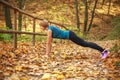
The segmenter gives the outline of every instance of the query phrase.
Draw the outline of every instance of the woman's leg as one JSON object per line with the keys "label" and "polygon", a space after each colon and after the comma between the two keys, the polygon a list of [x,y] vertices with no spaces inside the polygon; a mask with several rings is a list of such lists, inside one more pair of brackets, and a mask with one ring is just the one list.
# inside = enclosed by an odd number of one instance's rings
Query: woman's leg
{"label": "woman's leg", "polygon": [[105,51],[104,50],[104,49],[95,43],[91,42],[88,42],[78,37],[74,32],[70,31],[69,39],[75,43],[81,46],[85,47],[89,47],[97,50],[101,52]]}

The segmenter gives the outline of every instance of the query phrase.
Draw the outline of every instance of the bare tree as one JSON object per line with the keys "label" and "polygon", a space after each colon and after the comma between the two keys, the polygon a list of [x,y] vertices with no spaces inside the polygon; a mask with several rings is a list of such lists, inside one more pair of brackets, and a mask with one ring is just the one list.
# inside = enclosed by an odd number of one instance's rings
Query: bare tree
{"label": "bare tree", "polygon": [[84,32],[83,30],[84,34],[86,34],[88,21],[88,5],[87,0],[84,0],[85,8],[85,13],[84,26]]}
{"label": "bare tree", "polygon": [[105,0],[102,0],[102,7],[103,7]]}
{"label": "bare tree", "polygon": [[108,16],[110,12],[111,3],[111,0],[109,0],[108,12]]}
{"label": "bare tree", "polygon": [[[22,14],[20,12],[18,15],[18,30],[21,31],[22,27]],[[18,5],[19,9],[23,9],[23,8],[25,4],[25,1],[27,0],[19,0],[18,3]]]}
{"label": "bare tree", "polygon": [[91,28],[94,17],[94,15],[96,7],[98,0],[95,0],[95,3],[93,8],[91,20],[87,31],[89,32]]}
{"label": "bare tree", "polygon": [[79,17],[78,4],[78,0],[76,0],[76,13],[77,25],[78,30],[80,31],[80,22]]}
{"label": "bare tree", "polygon": [[[12,29],[12,25],[11,18],[10,9],[9,8],[5,6],[4,10],[5,8],[5,15],[6,27],[10,29]],[[9,0],[4,0],[7,2],[9,2]]]}

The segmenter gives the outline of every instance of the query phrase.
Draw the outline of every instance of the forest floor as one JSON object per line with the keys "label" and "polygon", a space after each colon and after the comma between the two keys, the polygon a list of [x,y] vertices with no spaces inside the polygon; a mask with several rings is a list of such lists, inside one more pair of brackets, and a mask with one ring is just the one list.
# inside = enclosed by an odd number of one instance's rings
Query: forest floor
{"label": "forest floor", "polygon": [[[0,56],[0,80],[120,80],[120,66],[117,66],[115,65],[116,61],[120,62],[120,59],[115,57],[115,56],[113,55],[117,53],[111,52],[109,56],[106,60],[101,60],[100,57],[100,53],[97,51],[89,48],[85,48],[77,45],[70,42],[62,43],[61,44],[57,43],[53,43],[52,53],[48,56],[50,57],[45,57],[45,50],[44,46],[45,44],[37,42],[36,46],[32,46],[28,43],[22,43],[18,45],[18,49],[14,49],[10,46],[14,46],[11,44],[0,42],[0,51],[1,49]],[[110,50],[116,43],[116,41],[110,41],[98,41],[94,42]],[[68,45],[69,43],[69,47]]]}
{"label": "forest floor", "polygon": [[[60,43],[62,42],[54,43],[53,42],[52,53],[47,58],[45,55],[45,47],[44,49],[45,44],[43,43],[38,42],[37,41],[36,46],[31,46],[31,43],[19,43],[18,45],[18,49],[14,49],[12,43],[7,43],[0,41],[0,80],[120,80],[120,58],[116,57],[117,52],[115,49],[114,51],[110,53],[109,57],[105,60],[101,60],[100,57],[100,53],[97,51],[90,48],[85,48],[77,45],[70,42]],[[26,9],[25,11],[31,14],[36,15],[41,18],[46,18],[51,21],[53,21],[59,23],[65,24],[67,23],[74,26],[76,21],[75,14],[74,5],[70,6],[74,8],[70,8],[66,6],[68,5],[61,6],[60,2],[60,6],[55,6],[58,5],[57,3],[53,5],[52,1],[50,6],[46,3],[42,4],[36,1],[42,1],[40,0],[33,0],[32,4],[30,0],[30,4],[29,2],[27,6],[26,4]],[[103,15],[102,14],[102,18],[109,22],[105,23],[102,19],[95,19],[95,27],[93,28],[91,33],[95,35],[93,36],[95,37],[91,37],[97,40],[101,35],[101,37],[106,36],[106,32],[107,34],[113,28],[112,23],[112,21],[113,17],[108,18],[109,16],[107,17]],[[114,47],[114,45],[118,42],[114,40],[108,40],[106,41],[95,41],[95,43],[99,44],[99,45],[108,49],[109,50]],[[111,11],[114,11],[119,12],[119,8],[114,8],[116,9]],[[82,17],[81,22],[84,23],[83,18],[81,14],[80,16]],[[26,23],[30,24],[29,19]],[[30,27],[26,24],[28,29]],[[49,8],[48,9],[48,10],[45,9]],[[81,26],[83,26],[82,23]]]}

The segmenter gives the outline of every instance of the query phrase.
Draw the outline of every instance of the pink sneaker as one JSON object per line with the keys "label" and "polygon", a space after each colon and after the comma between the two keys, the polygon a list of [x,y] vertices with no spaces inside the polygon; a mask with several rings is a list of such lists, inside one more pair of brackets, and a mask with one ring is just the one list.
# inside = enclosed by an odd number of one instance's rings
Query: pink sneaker
{"label": "pink sneaker", "polygon": [[102,53],[101,59],[104,59],[108,56],[109,52],[108,50],[104,50]]}

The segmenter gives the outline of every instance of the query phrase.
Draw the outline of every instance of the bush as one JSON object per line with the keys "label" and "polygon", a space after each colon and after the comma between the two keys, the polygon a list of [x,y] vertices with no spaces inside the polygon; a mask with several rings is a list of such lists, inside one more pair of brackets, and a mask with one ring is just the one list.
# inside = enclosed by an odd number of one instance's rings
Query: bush
{"label": "bush", "polygon": [[120,16],[116,17],[115,17],[112,22],[114,26],[113,30],[111,31],[108,37],[108,39],[113,39],[111,40],[116,39],[118,39],[120,36]]}

